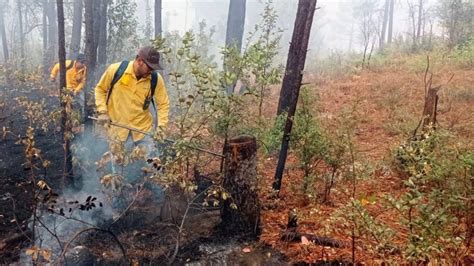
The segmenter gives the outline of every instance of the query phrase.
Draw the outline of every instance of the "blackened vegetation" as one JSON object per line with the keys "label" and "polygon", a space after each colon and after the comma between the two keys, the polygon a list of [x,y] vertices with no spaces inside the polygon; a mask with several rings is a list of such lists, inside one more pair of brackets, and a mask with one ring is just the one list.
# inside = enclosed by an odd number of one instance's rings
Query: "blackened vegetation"
{"label": "blackened vegetation", "polygon": [[229,140],[228,145],[224,150],[226,151],[225,158],[225,172],[223,185],[224,189],[230,193],[231,199],[224,201],[221,211],[222,224],[221,228],[232,234],[242,233],[254,236],[258,236],[260,232],[260,202],[258,196],[258,184],[256,166],[256,155],[257,147],[255,138],[250,136],[240,136]]}
{"label": "blackened vegetation", "polygon": [[36,199],[38,203],[42,203],[47,209],[47,211],[53,214],[58,214],[62,216],[66,216],[66,211],[70,216],[74,210],[87,211],[91,210],[97,207],[103,207],[102,202],[98,202],[96,197],[89,195],[84,202],[80,202],[77,200],[69,200],[65,202],[62,206],[58,201],[59,194],[54,192],[44,181],[40,181],[36,184],[40,187],[40,191],[36,194]]}
{"label": "blackened vegetation", "polygon": [[[21,246],[29,241],[27,235],[32,233],[26,229],[28,219],[32,214],[35,203],[33,190],[36,185],[30,178],[30,167],[24,167],[25,157],[24,146],[18,142],[17,136],[24,136],[29,125],[27,118],[23,116],[25,110],[17,104],[15,97],[25,96],[31,101],[38,102],[45,101],[44,110],[49,113],[58,109],[59,101],[56,96],[49,96],[46,89],[41,89],[25,86],[21,88],[0,88],[0,99],[4,100],[6,104],[1,111],[0,130],[4,127],[13,133],[0,138],[0,240],[0,264],[8,264],[19,259]],[[44,179],[54,189],[59,188],[59,181],[62,174],[62,162],[63,158],[62,135],[55,130],[55,125],[52,120],[46,132],[38,128],[34,130],[35,142],[35,147],[40,150],[43,157],[52,162],[48,168],[35,169],[37,180]]]}

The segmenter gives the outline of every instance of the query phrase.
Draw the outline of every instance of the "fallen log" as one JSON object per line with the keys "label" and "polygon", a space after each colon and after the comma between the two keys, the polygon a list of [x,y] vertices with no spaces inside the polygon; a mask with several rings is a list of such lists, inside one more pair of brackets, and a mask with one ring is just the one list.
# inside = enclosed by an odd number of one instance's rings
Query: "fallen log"
{"label": "fallen log", "polygon": [[293,232],[294,233],[286,231],[281,234],[281,238],[280,238],[282,241],[294,243],[298,242],[302,242],[302,237],[304,237],[310,242],[317,245],[323,246],[334,247],[339,248],[344,246],[342,242],[342,241],[334,239],[327,237],[322,237],[312,234]]}
{"label": "fallen log", "polygon": [[286,242],[290,243],[297,242],[303,242],[302,239],[303,237],[310,242],[317,245],[324,246],[334,247],[338,248],[344,246],[342,241],[334,239],[327,237],[323,237],[312,234],[298,232],[297,223],[297,216],[295,211],[290,211],[289,214],[287,226],[286,230],[280,234],[280,240]]}

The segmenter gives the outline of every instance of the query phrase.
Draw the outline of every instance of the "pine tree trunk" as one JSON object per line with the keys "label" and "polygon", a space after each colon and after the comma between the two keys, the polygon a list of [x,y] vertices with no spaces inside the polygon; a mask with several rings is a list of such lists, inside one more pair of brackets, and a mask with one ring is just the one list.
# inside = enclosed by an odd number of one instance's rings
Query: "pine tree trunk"
{"label": "pine tree trunk", "polygon": [[316,8],[317,0],[299,0],[297,13],[293,33],[292,39],[289,50],[286,68],[279,100],[277,114],[279,115],[286,111],[288,111],[280,153],[273,186],[274,190],[280,190],[283,172],[285,165],[289,144],[291,131],[293,123],[293,118],[295,113],[301,85],[309,40],[314,13]]}
{"label": "pine tree trunk", "polygon": [[57,0],[57,10],[58,32],[58,53],[60,68],[60,74],[59,85],[61,104],[61,125],[64,138],[64,161],[63,184],[72,184],[72,178],[73,174],[72,169],[72,156],[70,148],[70,134],[71,130],[68,119],[68,114],[66,108],[67,103],[63,100],[63,96],[66,86],[66,68],[65,63],[66,57],[65,44],[64,21],[64,17],[63,0]]}
{"label": "pine tree trunk", "polygon": [[257,236],[260,232],[260,203],[258,195],[257,164],[256,156],[257,152],[256,138],[249,136],[240,136],[235,138],[230,139],[225,150],[225,170],[223,186],[226,192],[230,193],[231,198],[224,201],[221,211],[222,227],[227,232],[232,234],[241,233]]}
{"label": "pine tree trunk", "polygon": [[0,30],[3,53],[3,57],[4,61],[3,63],[4,67],[3,68],[3,72],[5,79],[6,83],[9,84],[11,83],[9,67],[8,68],[9,60],[9,54],[8,45],[5,27],[4,18],[4,11],[5,13],[4,6],[4,1],[2,0],[0,3]]}
{"label": "pine tree trunk", "polygon": [[296,103],[303,74],[307,50],[314,12],[317,0],[299,0],[297,15],[295,21],[293,34],[288,56],[287,63],[278,105],[277,114],[278,115],[288,110],[290,106]]}
{"label": "pine tree trunk", "polygon": [[[22,11],[23,5],[21,0],[18,0],[17,4],[18,8],[19,29],[20,41],[20,57],[21,61],[24,59],[25,55],[25,42],[24,37],[23,18]],[[23,67],[20,69],[23,70]]]}
{"label": "pine tree trunk", "polygon": [[48,43],[47,64],[50,69],[52,65],[55,60],[55,55],[57,55],[58,34],[57,33],[57,16],[55,8],[55,1],[53,0],[49,0],[47,6],[48,28]]}
{"label": "pine tree trunk", "polygon": [[[240,55],[241,50],[243,34],[244,30],[245,19],[246,7],[246,0],[234,0],[229,2],[229,7],[227,24],[226,35],[226,41],[225,46],[231,48],[235,48]],[[227,94],[231,95],[234,91],[237,80],[227,86]],[[234,71],[226,66],[227,58],[224,58],[224,68],[228,71],[232,72]]]}
{"label": "pine tree trunk", "polygon": [[88,116],[93,116],[93,107],[89,98],[90,96],[89,92],[94,86],[95,80],[94,80],[96,64],[97,54],[97,50],[94,41],[94,0],[84,0],[85,7],[85,11],[84,15],[85,19],[85,48],[86,64],[88,68],[88,72],[86,84],[86,88],[89,88],[85,92],[85,113],[84,111],[85,131],[90,133],[92,129],[92,123]]}
{"label": "pine tree trunk", "polygon": [[97,55],[97,50],[99,42],[100,33],[101,29],[100,22],[101,24],[101,17],[100,19],[101,13],[101,9],[102,3],[106,0],[94,0],[93,3],[93,18],[94,28],[93,32],[94,48],[96,52],[96,57]]}
{"label": "pine tree trunk", "polygon": [[392,42],[393,27],[394,13],[394,4],[395,0],[390,0],[389,17],[388,32],[387,43],[391,44]]}
{"label": "pine tree trunk", "polygon": [[381,32],[379,43],[379,48],[381,52],[384,48],[386,33],[388,21],[389,6],[390,0],[386,0],[385,3],[384,11],[384,15],[382,27]]}
{"label": "pine tree trunk", "polygon": [[225,43],[226,47],[230,47],[234,46],[240,54],[241,51],[242,41],[244,29],[246,8],[246,0],[234,0],[229,2],[229,8],[227,24],[226,35],[226,41]]}
{"label": "pine tree trunk", "polygon": [[420,43],[421,31],[422,26],[423,22],[423,0],[419,0],[418,13],[418,19],[417,32],[416,37],[418,45]]}
{"label": "pine tree trunk", "polygon": [[9,60],[9,54],[8,45],[5,27],[4,18],[4,14],[5,10],[4,9],[4,5],[2,1],[2,5],[0,7],[0,31],[2,37],[2,41],[3,55],[4,61],[6,64]]}
{"label": "pine tree trunk", "polygon": [[48,59],[48,32],[47,17],[47,13],[48,7],[47,0],[42,0],[42,20],[43,24],[42,26],[43,46],[43,75],[45,78],[49,78],[49,69],[50,67]]}
{"label": "pine tree trunk", "polygon": [[73,19],[73,23],[72,30],[70,47],[69,54],[70,58],[75,58],[79,54],[80,48],[81,34],[82,28],[83,6],[83,0],[74,0]]}
{"label": "pine tree trunk", "polygon": [[99,18],[99,23],[100,27],[98,43],[98,65],[102,67],[106,64],[107,60],[107,16],[108,0],[102,0],[101,3],[100,10],[101,14]]}
{"label": "pine tree trunk", "polygon": [[154,21],[155,31],[154,36],[155,34],[155,38],[159,36],[160,38],[162,35],[162,0],[155,0],[154,11]]}

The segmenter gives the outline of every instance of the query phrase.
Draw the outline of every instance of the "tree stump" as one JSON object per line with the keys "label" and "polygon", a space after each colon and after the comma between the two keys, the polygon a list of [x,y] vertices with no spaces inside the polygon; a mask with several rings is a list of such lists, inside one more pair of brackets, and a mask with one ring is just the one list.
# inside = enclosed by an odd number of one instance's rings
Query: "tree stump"
{"label": "tree stump", "polygon": [[424,132],[430,127],[435,127],[437,110],[438,98],[438,94],[437,94],[440,88],[441,87],[437,86],[439,87],[429,88],[426,96],[424,105],[422,123],[422,131]]}
{"label": "tree stump", "polygon": [[222,221],[221,226],[226,232],[234,234],[239,233],[246,234],[257,237],[260,232],[260,204],[258,196],[258,188],[256,156],[257,149],[256,140],[253,136],[242,135],[229,140],[225,149],[225,157],[224,178],[223,187],[231,195],[230,199],[225,200],[221,209],[221,215]]}

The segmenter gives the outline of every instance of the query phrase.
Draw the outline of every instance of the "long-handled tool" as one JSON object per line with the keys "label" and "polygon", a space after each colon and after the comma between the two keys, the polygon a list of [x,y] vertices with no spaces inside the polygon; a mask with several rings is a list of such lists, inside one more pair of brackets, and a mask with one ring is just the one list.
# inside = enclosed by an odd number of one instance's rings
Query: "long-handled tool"
{"label": "long-handled tool", "polygon": [[[137,132],[153,137],[153,134],[150,133],[142,130],[131,127],[125,125],[119,124],[113,122],[109,122],[109,124],[114,126],[124,128],[133,131]],[[225,156],[221,154],[216,153],[212,151],[207,150],[202,148],[196,147],[190,145],[184,144],[186,147],[200,151],[206,153],[219,157],[224,158]],[[171,143],[176,143],[175,141],[168,139],[165,138],[164,141]],[[89,119],[93,120],[98,121],[98,118],[96,117],[88,116]]]}

